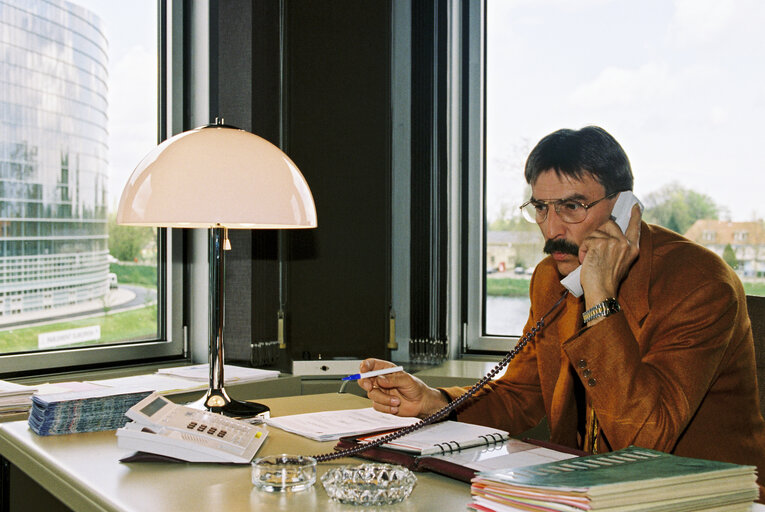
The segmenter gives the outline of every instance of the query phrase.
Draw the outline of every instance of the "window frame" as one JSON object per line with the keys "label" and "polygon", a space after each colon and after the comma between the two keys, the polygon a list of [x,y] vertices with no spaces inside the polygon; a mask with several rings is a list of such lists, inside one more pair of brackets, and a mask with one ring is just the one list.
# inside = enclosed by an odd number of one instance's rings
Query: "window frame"
{"label": "window frame", "polygon": [[462,276],[464,308],[462,330],[462,353],[467,354],[506,352],[515,346],[520,336],[507,336],[489,335],[485,333],[486,309],[485,287],[486,283],[486,241],[487,235],[485,198],[486,194],[486,121],[485,117],[486,99],[486,1],[469,2],[462,26],[463,54],[464,69],[461,78],[463,90],[462,124],[463,136],[463,159],[462,166],[464,203],[462,207],[463,215],[462,229],[464,233]]}
{"label": "window frame", "polygon": [[[186,357],[188,352],[188,345],[184,317],[186,296],[185,285],[187,279],[184,235],[183,230],[158,229],[157,240],[158,255],[157,262],[158,281],[157,288],[157,307],[158,337],[150,340],[113,344],[9,354],[0,356],[0,375],[7,377],[80,370],[95,367],[117,366]],[[183,3],[170,0],[158,0],[157,34],[158,40],[158,137],[163,140],[173,133],[174,126],[181,127],[183,98]]]}

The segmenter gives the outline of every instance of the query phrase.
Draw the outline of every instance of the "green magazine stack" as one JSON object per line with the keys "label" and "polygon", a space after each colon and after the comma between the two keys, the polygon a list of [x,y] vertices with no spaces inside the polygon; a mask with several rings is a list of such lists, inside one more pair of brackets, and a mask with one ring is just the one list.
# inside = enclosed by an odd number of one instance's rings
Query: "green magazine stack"
{"label": "green magazine stack", "polygon": [[479,473],[472,481],[471,490],[473,501],[468,507],[481,512],[544,511],[577,512],[582,510],[616,512],[640,511],[653,512],[677,512],[710,511],[723,512],[748,511],[758,496],[755,467],[683,457],[647,449],[631,446],[614,452],[586,456],[532,466]]}

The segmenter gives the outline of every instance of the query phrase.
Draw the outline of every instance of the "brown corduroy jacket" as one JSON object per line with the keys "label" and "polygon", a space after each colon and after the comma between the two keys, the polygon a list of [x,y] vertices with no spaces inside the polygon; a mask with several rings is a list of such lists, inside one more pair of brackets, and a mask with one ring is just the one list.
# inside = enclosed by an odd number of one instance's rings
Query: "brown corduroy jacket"
{"label": "brown corduroy jacket", "polygon": [[[765,422],[759,408],[754,349],[744,290],[737,276],[723,260],[710,251],[670,231],[642,223],[639,256],[621,285],[617,298],[623,310],[586,329],[582,324],[583,299],[569,295],[539,334],[509,365],[506,373],[466,403],[457,416],[460,421],[489,425],[518,434],[534,426],[546,415],[553,442],[570,447],[583,448],[577,422],[581,417],[575,397],[575,380],[579,380],[599,422],[600,452],[634,445],[686,456],[757,466],[761,502],[765,502]],[[563,292],[559,274],[550,257],[538,264],[530,283],[531,311],[526,331],[553,305]],[[452,398],[464,393],[464,388],[445,388]]]}

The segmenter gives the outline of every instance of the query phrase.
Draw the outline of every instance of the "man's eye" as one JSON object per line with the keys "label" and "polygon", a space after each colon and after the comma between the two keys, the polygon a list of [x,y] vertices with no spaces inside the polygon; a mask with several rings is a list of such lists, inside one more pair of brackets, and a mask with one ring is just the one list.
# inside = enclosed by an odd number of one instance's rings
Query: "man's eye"
{"label": "man's eye", "polygon": [[578,211],[578,210],[582,208],[582,205],[576,202],[572,201],[568,201],[560,203],[560,208],[565,211],[572,212]]}
{"label": "man's eye", "polygon": [[547,205],[544,203],[532,203],[532,205],[535,209],[538,212],[542,212],[547,210]]}

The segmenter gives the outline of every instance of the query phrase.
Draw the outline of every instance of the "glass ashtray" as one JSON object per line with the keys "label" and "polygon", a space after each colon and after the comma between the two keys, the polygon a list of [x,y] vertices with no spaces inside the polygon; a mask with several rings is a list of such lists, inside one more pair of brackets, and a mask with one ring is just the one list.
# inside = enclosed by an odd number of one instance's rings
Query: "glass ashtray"
{"label": "glass ashtray", "polygon": [[383,505],[397,503],[407,498],[413,490],[417,480],[415,475],[404,467],[390,464],[368,463],[355,466],[342,466],[334,468],[328,471],[321,477],[321,481],[329,497],[342,503],[357,505]]}
{"label": "glass ashtray", "polygon": [[295,455],[282,454],[262,457],[253,461],[251,474],[252,482],[256,488],[270,492],[282,492],[299,491],[310,488],[316,482],[316,460],[311,457]]}

